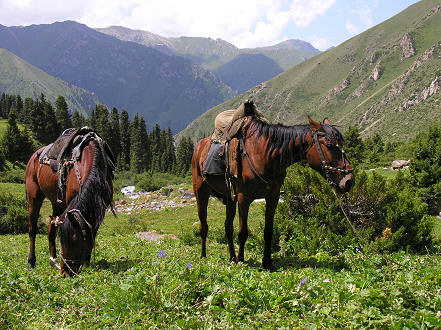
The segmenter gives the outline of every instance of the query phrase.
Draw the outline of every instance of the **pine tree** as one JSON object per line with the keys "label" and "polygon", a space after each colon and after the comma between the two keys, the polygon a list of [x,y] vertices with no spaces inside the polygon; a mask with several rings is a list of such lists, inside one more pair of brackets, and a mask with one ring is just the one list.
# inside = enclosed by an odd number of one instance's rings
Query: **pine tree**
{"label": "pine tree", "polygon": [[151,162],[151,170],[154,172],[159,172],[162,170],[161,161],[162,154],[161,139],[161,132],[160,125],[156,124],[150,134],[151,152],[152,161]]}
{"label": "pine tree", "polygon": [[110,134],[109,138],[107,142],[113,153],[116,159],[118,159],[121,151],[121,144],[119,116],[118,110],[114,107],[112,110],[110,117],[109,123],[110,127]]}
{"label": "pine tree", "polygon": [[143,117],[144,116],[141,116],[140,123],[140,129],[141,151],[141,157],[143,165],[142,166],[142,170],[145,171],[150,169],[151,167],[151,151],[150,140],[147,131],[146,123]]}
{"label": "pine tree", "polygon": [[29,157],[33,150],[33,144],[26,129],[23,134],[18,127],[16,119],[16,114],[15,109],[16,108],[12,107],[9,112],[7,129],[6,130],[1,138],[1,143],[0,141],[1,148],[6,158],[7,159],[12,162],[19,161],[23,162],[27,161]]}
{"label": "pine tree", "polygon": [[121,147],[120,158],[118,162],[120,169],[127,170],[130,166],[130,128],[129,117],[127,111],[123,109],[121,113],[120,120],[120,133]]}
{"label": "pine tree", "polygon": [[182,138],[178,146],[177,151],[177,173],[183,175],[187,174],[191,166],[191,161],[193,153],[193,149],[194,149],[193,143],[190,137],[186,138],[184,138],[186,137]]}
{"label": "pine tree", "polygon": [[56,140],[59,135],[60,128],[59,127],[54,109],[50,102],[45,101],[43,104],[43,107],[45,122],[43,135],[40,137],[39,141],[40,141],[45,144],[48,144]]}
{"label": "pine tree", "polygon": [[84,116],[77,111],[75,111],[72,116],[72,127],[76,128],[80,128],[85,126],[87,125],[87,121]]}
{"label": "pine tree", "polygon": [[56,113],[55,111],[57,123],[59,127],[59,134],[65,130],[65,129],[70,128],[74,125],[72,125],[72,120],[68,110],[68,106],[66,101],[64,97],[60,95],[61,96],[58,96],[55,103],[56,103]]}
{"label": "pine tree", "polygon": [[130,126],[131,135],[130,136],[130,168],[132,172],[137,173],[141,173],[142,169],[142,146],[140,130],[140,125],[139,118],[138,114],[136,114]]}

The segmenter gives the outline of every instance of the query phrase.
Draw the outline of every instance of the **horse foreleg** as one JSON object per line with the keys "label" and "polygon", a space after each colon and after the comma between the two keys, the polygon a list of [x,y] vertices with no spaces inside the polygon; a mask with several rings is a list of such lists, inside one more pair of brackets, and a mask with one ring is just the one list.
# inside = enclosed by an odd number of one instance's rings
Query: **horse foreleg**
{"label": "horse foreleg", "polygon": [[243,194],[239,194],[238,197],[239,220],[239,229],[238,233],[239,247],[238,255],[235,262],[244,262],[244,249],[246,241],[248,237],[248,228],[247,221],[250,202],[243,197]]}
{"label": "horse foreleg", "polygon": [[57,230],[56,226],[53,222],[52,223],[53,217],[49,217],[50,221],[48,227],[48,231],[49,251],[50,255],[49,262],[51,266],[57,269],[61,269],[57,259],[56,247],[56,243],[55,242]]}
{"label": "horse foreleg", "polygon": [[268,197],[267,196],[266,201],[265,220],[264,237],[265,245],[264,250],[264,254],[262,262],[263,268],[271,270],[273,269],[272,262],[271,251],[273,232],[273,225],[274,215],[279,199],[279,195]]}
{"label": "horse foreleg", "polygon": [[231,200],[232,199],[227,199],[226,204],[226,210],[225,231],[226,237],[228,242],[228,246],[230,255],[230,261],[234,261],[236,260],[236,256],[235,251],[233,240],[233,223],[236,212],[236,202]]}
{"label": "horse foreleg", "polygon": [[34,268],[36,264],[35,245],[36,236],[38,228],[37,227],[37,222],[39,215],[40,208],[41,208],[44,197],[42,194],[38,194],[35,196],[31,196],[28,193],[29,211],[29,228],[30,248],[28,258],[28,268]]}

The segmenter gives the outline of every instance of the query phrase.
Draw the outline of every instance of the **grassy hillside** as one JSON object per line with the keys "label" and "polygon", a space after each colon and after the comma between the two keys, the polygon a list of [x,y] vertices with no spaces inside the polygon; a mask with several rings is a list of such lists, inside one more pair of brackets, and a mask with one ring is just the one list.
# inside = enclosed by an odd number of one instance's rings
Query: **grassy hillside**
{"label": "grassy hillside", "polygon": [[0,49],[0,91],[9,94],[19,94],[22,98],[29,97],[34,98],[39,97],[42,92],[47,99],[53,103],[59,95],[64,96],[68,104],[69,108],[72,112],[78,111],[85,114],[98,103],[100,103],[97,97],[91,93],[81,88],[67,83],[48,74],[34,66],[28,63],[12,53],[4,49]]}
{"label": "grassy hillside", "polygon": [[[438,0],[425,0],[411,6],[403,12],[332,49],[299,64],[271,80],[257,86],[243,94],[207,111],[187,127],[181,134],[196,138],[206,134],[212,130],[214,117],[221,111],[236,107],[244,100],[248,98],[254,99],[260,109],[271,121],[289,124],[306,123],[307,114],[319,120],[329,116],[332,123],[345,127],[349,125],[358,125],[365,137],[378,133],[386,140],[409,140],[422,130],[433,124],[441,124],[441,108],[439,87],[441,83],[441,7]],[[405,55],[404,50],[408,46],[416,53]]]}

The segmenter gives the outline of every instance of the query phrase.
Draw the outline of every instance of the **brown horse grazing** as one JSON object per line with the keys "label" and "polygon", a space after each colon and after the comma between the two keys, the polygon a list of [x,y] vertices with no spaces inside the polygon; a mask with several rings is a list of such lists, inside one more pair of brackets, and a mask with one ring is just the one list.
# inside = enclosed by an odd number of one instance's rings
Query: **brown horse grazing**
{"label": "brown horse grazing", "polygon": [[[244,248],[248,235],[247,219],[250,203],[256,198],[265,198],[266,204],[264,237],[265,243],[263,261],[263,267],[272,270],[271,247],[274,213],[280,197],[280,190],[286,175],[286,168],[292,164],[301,160],[306,160],[311,167],[327,179],[328,183],[335,187],[340,192],[346,192],[350,190],[354,183],[353,171],[342,147],[343,138],[340,132],[326,119],[321,124],[309,118],[310,125],[283,126],[279,124],[275,125],[266,123],[256,118],[250,117],[239,134],[242,156],[238,163],[240,170],[237,178],[231,177],[231,184],[237,198],[233,200],[223,175],[203,175],[203,169],[210,144],[210,136],[201,140],[195,145],[192,161],[193,189],[197,200],[198,214],[200,220],[201,250],[201,257],[206,257],[206,239],[208,230],[207,219],[207,206],[210,195],[222,198],[226,206],[225,229],[231,261],[244,262]],[[239,229],[238,233],[239,249],[237,258],[233,242],[233,222],[238,202],[239,218]]]}
{"label": "brown horse grazing", "polygon": [[[98,229],[103,220],[107,207],[112,204],[113,196],[113,186],[112,181],[115,161],[111,151],[103,139],[92,131],[82,143],[80,156],[75,160],[76,164],[71,163],[67,168],[65,185],[65,189],[60,200],[57,171],[52,171],[51,166],[39,162],[39,157],[44,148],[39,149],[31,157],[26,168],[26,192],[29,205],[29,225],[30,247],[28,262],[29,268],[34,268],[36,263],[35,248],[35,239],[37,231],[37,221],[42,203],[45,197],[49,199],[52,205],[52,214],[48,228],[48,233],[50,260],[50,264],[56,268],[60,269],[60,273],[66,277],[70,277],[77,274],[85,262],[89,262]],[[55,242],[57,227],[60,227],[61,259],[61,267],[57,261],[56,246]]]}

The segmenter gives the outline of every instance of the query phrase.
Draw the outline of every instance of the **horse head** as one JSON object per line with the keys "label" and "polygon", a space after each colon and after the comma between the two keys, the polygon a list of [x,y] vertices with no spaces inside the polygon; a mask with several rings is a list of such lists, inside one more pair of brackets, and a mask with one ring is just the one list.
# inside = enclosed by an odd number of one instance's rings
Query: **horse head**
{"label": "horse head", "polygon": [[321,124],[313,120],[308,116],[308,118],[312,132],[312,139],[307,150],[306,158],[310,166],[321,174],[331,186],[335,187],[338,192],[348,192],[354,184],[355,180],[352,168],[343,148],[343,144],[344,140],[342,134],[333,126],[332,126],[327,117]]}
{"label": "horse head", "polygon": [[60,229],[61,257],[61,274],[68,278],[78,274],[85,262],[90,262],[91,253],[94,246],[95,236],[96,231],[77,209],[71,209],[62,215],[59,220],[61,224]]}

